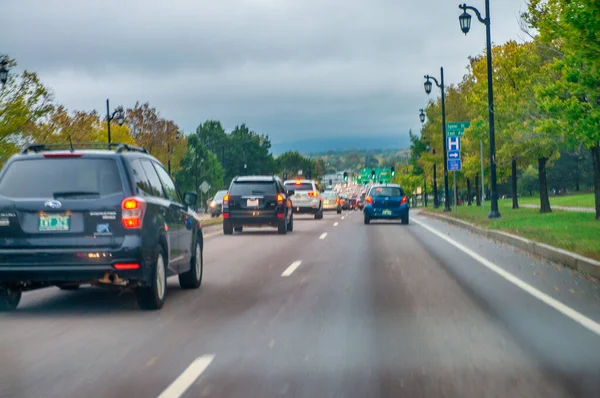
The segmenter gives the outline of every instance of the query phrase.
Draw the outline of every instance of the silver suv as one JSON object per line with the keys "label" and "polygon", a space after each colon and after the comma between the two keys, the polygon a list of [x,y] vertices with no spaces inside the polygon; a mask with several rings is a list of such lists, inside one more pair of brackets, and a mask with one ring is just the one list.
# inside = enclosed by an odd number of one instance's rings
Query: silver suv
{"label": "silver suv", "polygon": [[302,214],[303,213],[314,214],[315,219],[323,219],[323,199],[315,182],[310,180],[286,180],[284,183],[286,189],[295,191],[295,194],[291,197],[294,213]]}

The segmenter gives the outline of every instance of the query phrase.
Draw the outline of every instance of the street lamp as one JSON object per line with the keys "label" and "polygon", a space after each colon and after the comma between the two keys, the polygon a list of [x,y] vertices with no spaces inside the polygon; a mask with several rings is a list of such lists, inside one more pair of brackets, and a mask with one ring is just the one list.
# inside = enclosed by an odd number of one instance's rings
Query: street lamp
{"label": "street lamp", "polygon": [[107,110],[107,122],[108,142],[109,146],[111,142],[111,134],[110,125],[112,120],[116,118],[117,120],[118,125],[121,126],[124,124],[125,116],[124,111],[122,106],[117,107],[114,112],[110,115],[110,110],[109,99],[106,100]]}
{"label": "street lamp", "polygon": [[490,9],[489,0],[485,0],[485,9],[486,17],[482,18],[481,14],[476,8],[463,4],[458,7],[464,11],[459,17],[460,28],[465,35],[470,31],[472,16],[466,11],[470,10],[474,12],[480,22],[486,26],[487,77],[488,85],[488,111],[490,135],[490,175],[491,209],[488,218],[497,218],[501,217],[498,206],[497,184],[495,150],[495,132],[494,113],[493,92],[492,69],[492,54]]}
{"label": "street lamp", "polygon": [[6,58],[3,58],[0,62],[0,82],[2,83],[2,87],[3,89],[8,79],[8,62]]}
{"label": "street lamp", "polygon": [[423,123],[425,122],[425,116],[424,109],[420,109],[419,111],[420,111],[419,117],[422,124]]}
{"label": "street lamp", "polygon": [[424,86],[427,94],[431,93],[432,81],[441,89],[442,115],[443,157],[444,175],[444,191],[445,199],[443,212],[450,212],[449,201],[448,175],[447,164],[447,147],[446,124],[445,97],[444,74],[443,66],[440,69],[441,75],[440,84],[435,77],[428,75],[423,76],[426,80]]}

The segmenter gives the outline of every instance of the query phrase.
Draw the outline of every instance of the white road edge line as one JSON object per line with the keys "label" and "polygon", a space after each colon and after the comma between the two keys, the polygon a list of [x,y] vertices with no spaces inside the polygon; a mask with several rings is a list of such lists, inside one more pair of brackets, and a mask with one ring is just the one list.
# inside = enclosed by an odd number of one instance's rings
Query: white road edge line
{"label": "white road edge line", "polygon": [[334,227],[339,225],[338,221],[337,223],[336,221],[333,225]]}
{"label": "white road edge line", "polygon": [[289,276],[301,265],[302,261],[294,261],[289,267],[285,269],[281,275],[281,277],[287,277]]}
{"label": "white road edge line", "polygon": [[600,324],[564,304],[530,285],[488,260],[466,247],[420,221],[413,219],[412,221],[451,244],[471,257],[489,269],[505,279],[564,315],[599,336],[600,336]]}
{"label": "white road edge line", "polygon": [[185,392],[206,369],[211,363],[215,357],[215,355],[203,355],[194,360],[182,374],[166,389],[157,398],[180,398]]}
{"label": "white road edge line", "polygon": [[320,239],[322,240],[325,239],[328,234],[326,233],[322,233],[319,238]]}

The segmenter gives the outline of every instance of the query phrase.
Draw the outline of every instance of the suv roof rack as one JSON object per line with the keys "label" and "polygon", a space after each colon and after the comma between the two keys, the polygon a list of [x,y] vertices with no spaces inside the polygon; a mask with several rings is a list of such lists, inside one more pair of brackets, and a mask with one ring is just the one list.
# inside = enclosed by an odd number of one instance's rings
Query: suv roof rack
{"label": "suv roof rack", "polygon": [[21,154],[26,154],[30,152],[38,153],[43,151],[58,150],[90,149],[104,149],[111,150],[116,147],[115,153],[120,153],[125,150],[139,152],[148,154],[148,151],[142,147],[119,143],[109,143],[93,142],[91,143],[58,143],[36,144],[32,144],[25,147],[21,152]]}

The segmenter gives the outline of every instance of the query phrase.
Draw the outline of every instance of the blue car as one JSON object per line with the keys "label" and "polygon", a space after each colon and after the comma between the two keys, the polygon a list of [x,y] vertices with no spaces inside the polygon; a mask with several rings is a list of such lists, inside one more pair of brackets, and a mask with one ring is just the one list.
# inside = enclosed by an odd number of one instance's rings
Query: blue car
{"label": "blue car", "polygon": [[369,224],[372,219],[400,219],[402,224],[409,224],[409,207],[408,198],[401,187],[398,185],[385,184],[387,185],[375,185],[371,187],[365,199],[364,216],[364,224]]}

